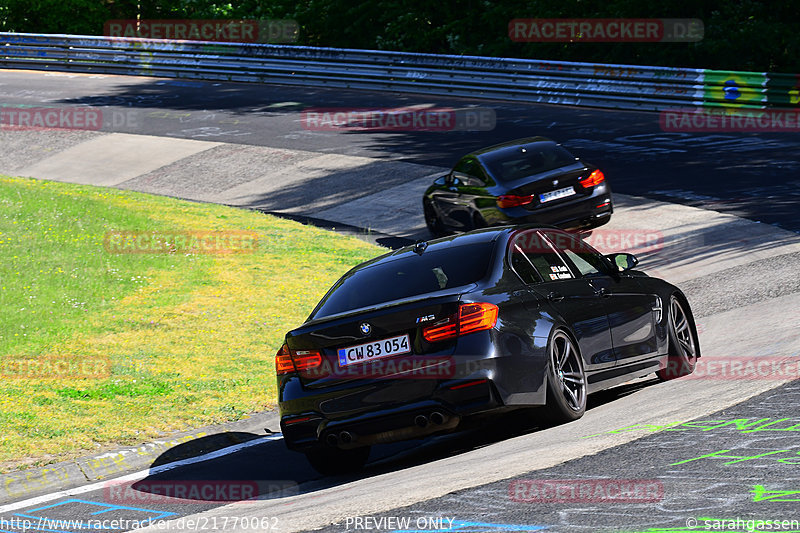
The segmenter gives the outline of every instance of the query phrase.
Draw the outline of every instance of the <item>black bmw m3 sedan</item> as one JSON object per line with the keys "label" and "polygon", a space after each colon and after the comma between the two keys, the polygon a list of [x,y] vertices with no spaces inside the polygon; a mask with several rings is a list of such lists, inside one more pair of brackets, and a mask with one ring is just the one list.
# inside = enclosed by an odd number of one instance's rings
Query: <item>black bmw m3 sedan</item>
{"label": "black bmw m3 sedan", "polygon": [[566,229],[591,229],[607,223],[613,212],[610,186],[603,172],[594,165],[582,161],[555,142],[544,137],[533,137],[511,141],[482,149],[466,155],[460,159],[449,173],[436,179],[423,195],[423,209],[427,227],[434,236],[492,226],[532,223],[547,224]]}
{"label": "black bmw m3 sedan", "polygon": [[655,372],[663,381],[691,373],[700,354],[695,323],[686,297],[676,286],[633,269],[639,261],[627,252],[603,256],[575,235],[555,228],[530,225],[477,230],[408,247],[372,259],[348,271],[324,296],[304,324],[288,333],[276,359],[281,426],[287,447],[305,453],[314,468],[327,475],[359,468],[366,462],[371,445],[454,431],[472,417],[534,406],[553,424],[578,420],[585,411],[588,394]]}

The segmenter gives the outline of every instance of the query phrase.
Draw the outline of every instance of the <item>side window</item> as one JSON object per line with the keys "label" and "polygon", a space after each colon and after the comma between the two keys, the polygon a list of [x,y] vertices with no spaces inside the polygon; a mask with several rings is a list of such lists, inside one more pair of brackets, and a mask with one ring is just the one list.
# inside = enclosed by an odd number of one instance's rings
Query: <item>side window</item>
{"label": "side window", "polygon": [[482,162],[476,159],[476,176],[484,185],[489,186],[493,186],[497,184],[495,182],[489,174],[486,168]]}
{"label": "side window", "polygon": [[606,274],[607,268],[601,255],[590,246],[578,237],[566,233],[556,232],[546,232],[548,238],[558,249],[564,253],[572,264],[582,276],[594,276]]}
{"label": "side window", "polygon": [[519,244],[513,244],[510,253],[510,262],[513,269],[517,273],[524,283],[528,284],[539,283],[541,280],[534,266],[530,260],[522,250]]}
{"label": "side window", "polygon": [[470,175],[474,172],[475,162],[473,158],[469,157],[461,159],[454,167],[454,172]]}
{"label": "side window", "polygon": [[[477,161],[472,157],[467,157],[458,162],[453,169],[455,173],[462,174],[471,180],[477,180],[482,183],[485,182],[485,174]],[[476,183],[472,183],[469,185],[473,185]]]}
{"label": "side window", "polygon": [[553,281],[573,278],[572,274],[559,253],[555,251],[549,242],[539,233],[535,231],[528,231],[520,234],[513,239],[510,250],[510,264],[525,283],[536,283],[544,281]]}
{"label": "side window", "polygon": [[587,260],[585,254],[582,256],[570,249],[564,249],[565,254],[578,270],[582,276],[589,276],[602,274],[602,271]]}

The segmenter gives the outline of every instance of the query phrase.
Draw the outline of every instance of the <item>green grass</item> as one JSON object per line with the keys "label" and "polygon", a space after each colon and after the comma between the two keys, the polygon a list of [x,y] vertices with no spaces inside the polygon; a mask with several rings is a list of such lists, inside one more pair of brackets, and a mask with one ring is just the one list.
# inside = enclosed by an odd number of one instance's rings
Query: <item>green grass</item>
{"label": "green grass", "polygon": [[[253,212],[110,189],[0,176],[0,361],[65,359],[108,361],[111,375],[41,379],[6,372],[0,379],[0,471],[61,459],[111,443],[127,444],[175,430],[238,419],[247,413],[275,407],[276,393],[273,358],[286,331],[300,324],[331,284],[350,267],[380,253],[382,249],[354,239]],[[108,231],[174,232],[179,231],[242,231],[253,231],[259,236],[255,253],[217,255],[177,253],[114,254],[104,249],[104,237]]]}

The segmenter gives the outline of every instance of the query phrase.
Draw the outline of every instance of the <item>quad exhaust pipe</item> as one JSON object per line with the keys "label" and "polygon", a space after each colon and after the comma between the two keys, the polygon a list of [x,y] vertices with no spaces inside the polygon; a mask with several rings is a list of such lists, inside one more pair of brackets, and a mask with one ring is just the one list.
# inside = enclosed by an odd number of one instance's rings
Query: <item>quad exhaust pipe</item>
{"label": "quad exhaust pipe", "polygon": [[[341,431],[337,433],[332,431],[324,437],[324,441],[329,447],[336,448],[349,448],[351,444],[354,444],[359,436],[348,431]],[[432,426],[440,426],[446,424],[449,419],[446,415],[438,411],[433,411],[429,415],[419,414],[414,418],[414,425],[422,429]],[[370,434],[359,439],[364,444],[368,444],[371,438]],[[394,430],[401,432],[414,432],[413,428],[406,428],[404,429]]]}
{"label": "quad exhaust pipe", "polygon": [[430,421],[435,425],[440,425],[444,424],[446,419],[445,417],[441,412],[435,411],[430,416]]}
{"label": "quad exhaust pipe", "polygon": [[341,431],[338,435],[335,433],[330,433],[325,437],[325,441],[328,446],[333,447],[339,447],[339,445],[347,445],[352,443],[355,439],[354,435],[347,431]]}
{"label": "quad exhaust pipe", "polygon": [[443,425],[446,421],[446,417],[442,412],[435,411],[428,416],[423,415],[419,415],[415,417],[414,422],[418,427],[423,428],[427,427],[429,423],[435,425]]}

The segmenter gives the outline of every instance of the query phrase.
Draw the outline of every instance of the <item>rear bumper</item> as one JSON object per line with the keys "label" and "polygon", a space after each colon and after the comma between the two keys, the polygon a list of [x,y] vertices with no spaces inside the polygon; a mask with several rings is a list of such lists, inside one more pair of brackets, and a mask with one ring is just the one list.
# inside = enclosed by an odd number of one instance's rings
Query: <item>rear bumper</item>
{"label": "rear bumper", "polygon": [[[281,428],[287,448],[295,450],[304,451],[325,446],[344,449],[412,439],[456,430],[462,418],[504,406],[492,382],[484,379],[472,382],[444,382],[435,388],[427,400],[406,403],[363,413],[353,416],[346,416],[343,412],[333,413],[321,412],[328,407],[323,401],[317,406],[321,409],[293,414],[281,414]],[[383,383],[390,389],[397,389],[397,385],[413,388],[415,383],[404,379],[404,383]],[[281,408],[282,413],[288,412],[288,404],[293,402],[284,402]],[[448,388],[454,384],[459,388],[454,389]],[[369,393],[366,389],[361,393]]]}
{"label": "rear bumper", "polygon": [[[479,332],[459,337],[456,345],[449,349],[456,353],[449,361],[448,371],[426,376],[417,374],[402,378],[396,375],[380,379],[357,379],[316,387],[305,385],[296,374],[287,375],[279,381],[278,397],[282,432],[289,449],[302,450],[323,446],[346,448],[411,439],[456,430],[463,418],[508,407],[543,404],[546,399],[545,339],[538,338],[534,341],[526,335],[492,330]],[[421,416],[427,418],[427,424],[417,418]]]}
{"label": "rear bumper", "polygon": [[578,199],[561,202],[557,202],[552,206],[541,205],[531,210],[521,207],[498,210],[500,214],[496,222],[499,225],[534,223],[547,224],[565,229],[588,229],[602,225],[608,222],[613,212],[613,207],[610,188],[606,185],[595,188],[591,195]]}

